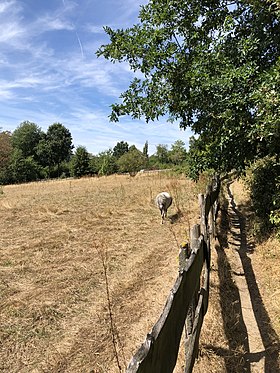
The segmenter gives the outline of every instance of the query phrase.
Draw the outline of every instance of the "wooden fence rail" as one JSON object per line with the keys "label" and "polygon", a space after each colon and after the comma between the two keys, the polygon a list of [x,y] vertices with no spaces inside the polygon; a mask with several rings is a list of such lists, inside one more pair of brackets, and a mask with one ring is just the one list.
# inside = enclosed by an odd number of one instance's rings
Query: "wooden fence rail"
{"label": "wooden fence rail", "polygon": [[209,292],[210,260],[210,237],[215,237],[215,220],[220,184],[220,180],[216,177],[208,187],[206,195],[200,195],[199,198],[201,210],[200,212],[201,220],[199,225],[195,225],[191,230],[190,248],[182,247],[179,256],[179,274],[167,300],[161,316],[147,336],[144,342],[132,358],[125,373],[172,373],[176,363],[182,334],[185,326],[186,331],[185,348],[185,373],[191,373],[198,351],[199,338],[204,316],[207,311]]}

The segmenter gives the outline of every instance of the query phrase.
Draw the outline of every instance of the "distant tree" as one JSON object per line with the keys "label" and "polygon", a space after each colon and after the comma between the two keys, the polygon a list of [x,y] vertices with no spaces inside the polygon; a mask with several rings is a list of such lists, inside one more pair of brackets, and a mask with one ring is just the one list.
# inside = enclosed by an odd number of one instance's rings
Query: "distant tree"
{"label": "distant tree", "polygon": [[36,148],[36,158],[39,164],[43,166],[44,167],[50,167],[52,162],[51,147],[50,147],[48,142],[47,141],[46,135],[44,135],[42,139],[39,142]]}
{"label": "distant tree", "polygon": [[80,177],[89,174],[90,170],[89,168],[90,158],[89,154],[84,146],[78,146],[74,155],[71,160],[71,174],[76,177]]}
{"label": "distant tree", "polygon": [[128,152],[129,146],[127,142],[121,141],[120,143],[119,141],[113,149],[113,156],[117,159],[121,157],[121,156],[127,152]]}
{"label": "distant tree", "polygon": [[7,131],[3,131],[5,132],[0,132],[0,170],[6,167],[9,163],[11,157],[12,151],[11,133]]}
{"label": "distant tree", "polygon": [[148,157],[148,141],[146,141],[143,148],[143,154],[147,159]]}
{"label": "distant tree", "polygon": [[129,151],[136,150],[138,150],[134,144],[129,147]]}
{"label": "distant tree", "polygon": [[117,172],[118,168],[116,161],[116,159],[113,155],[113,152],[110,148],[109,150],[99,153],[98,158],[98,163],[99,165],[98,170],[98,174],[102,176],[109,175],[114,173]]}
{"label": "distant tree", "polygon": [[120,172],[127,172],[131,174],[135,173],[146,167],[147,161],[147,159],[140,150],[139,150],[135,147],[131,147],[131,149],[121,157],[119,158],[117,162],[119,167]]}
{"label": "distant tree", "polygon": [[10,169],[12,173],[13,182],[27,182],[36,180],[41,177],[40,176],[40,167],[36,161],[34,160],[33,156],[24,157],[22,150],[16,149],[13,152],[11,162]]}
{"label": "distant tree", "polygon": [[185,147],[185,143],[181,140],[177,140],[174,144],[171,145],[171,150],[169,153],[169,157],[172,163],[176,164],[174,165],[179,165],[183,163],[186,159],[187,152]]}
{"label": "distant tree", "polygon": [[12,143],[13,149],[21,150],[23,158],[24,157],[34,156],[36,153],[36,148],[43,136],[43,132],[37,124],[28,121],[24,121],[15,130],[12,135]]}
{"label": "distant tree", "polygon": [[167,145],[160,144],[156,146],[156,151],[155,155],[160,163],[164,164],[169,162],[169,156],[168,145]]}
{"label": "distant tree", "polygon": [[64,161],[69,161],[72,151],[74,147],[72,143],[72,137],[70,131],[66,127],[59,123],[55,123],[49,127],[46,134],[46,144],[43,146],[46,146],[47,152],[49,156],[49,161],[51,166],[57,166],[58,170],[58,174],[60,173],[59,166]]}
{"label": "distant tree", "polygon": [[100,163],[99,156],[97,155],[90,155],[89,168],[90,175],[91,174],[98,174],[99,170]]}
{"label": "distant tree", "polygon": [[12,181],[11,171],[10,171],[9,167],[11,160],[12,152],[11,133],[7,131],[3,131],[5,132],[0,132],[0,184],[4,184],[11,183]]}

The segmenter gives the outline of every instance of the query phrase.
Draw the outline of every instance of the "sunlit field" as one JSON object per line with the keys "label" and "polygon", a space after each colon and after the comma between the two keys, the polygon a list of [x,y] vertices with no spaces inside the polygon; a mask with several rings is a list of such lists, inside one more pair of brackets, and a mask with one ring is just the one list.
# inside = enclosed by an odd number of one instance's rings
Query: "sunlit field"
{"label": "sunlit field", "polygon": [[[196,223],[199,216],[197,201],[199,186],[186,179],[161,173],[152,175],[118,176],[51,181],[3,187],[0,199],[1,295],[1,331],[0,370],[6,372],[119,372],[118,361],[123,370],[132,356],[160,315],[178,273],[178,254],[180,241],[188,239],[190,225]],[[168,212],[169,218],[162,226],[159,211],[153,203],[157,192],[168,190],[174,197],[173,205]],[[112,334],[116,340],[114,345],[112,341]]]}
{"label": "sunlit field", "polygon": [[[178,255],[180,243],[189,239],[189,228],[199,221],[198,193],[205,191],[205,182],[194,183],[186,178],[160,173],[156,174],[141,174],[134,177],[126,176],[59,180],[2,187],[0,197],[0,273],[1,277],[0,288],[0,370],[4,372],[90,372],[95,373],[124,372],[129,360],[139,347],[161,314],[167,298],[178,274]],[[215,242],[212,249],[211,280],[209,307],[201,333],[199,358],[194,368],[194,373],[224,372],[231,367],[237,372],[243,372],[243,352],[241,346],[232,351],[230,345],[232,341],[238,342],[238,329],[230,328],[230,337],[224,329],[226,324],[235,326],[235,314],[223,312],[234,297],[233,286],[230,282],[230,273]],[[274,265],[277,252],[275,242],[268,242],[256,248],[253,258],[263,300],[271,318],[271,325],[279,333],[279,309],[277,275],[278,267]],[[159,211],[154,204],[154,198],[159,191],[169,191],[174,199],[166,220],[162,225]],[[184,372],[184,349],[183,344],[174,373]],[[237,203],[242,204],[242,192],[235,188],[238,197]]]}

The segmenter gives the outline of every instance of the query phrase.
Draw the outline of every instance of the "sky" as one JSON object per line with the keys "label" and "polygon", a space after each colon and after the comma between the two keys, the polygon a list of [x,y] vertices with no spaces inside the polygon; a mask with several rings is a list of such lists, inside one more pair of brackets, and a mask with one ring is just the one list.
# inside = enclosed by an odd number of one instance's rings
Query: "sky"
{"label": "sky", "polygon": [[85,146],[90,153],[96,154],[114,147],[118,142],[123,141],[142,150],[146,141],[148,141],[150,155],[154,153],[158,144],[167,144],[169,149],[176,140],[182,140],[188,149],[190,130],[182,131],[176,123],[170,124],[163,118],[157,122],[147,123],[143,120],[133,120],[130,116],[122,117],[118,123],[109,122],[110,105],[120,101],[119,96],[128,86],[134,75],[126,63],[112,63],[101,57],[97,58],[96,51],[103,44],[110,42],[102,27],[109,26],[114,29],[130,27],[138,22],[139,7],[148,0],[0,0],[0,131],[13,131],[24,121],[34,122],[45,132],[52,123],[61,123],[71,132],[74,146]]}

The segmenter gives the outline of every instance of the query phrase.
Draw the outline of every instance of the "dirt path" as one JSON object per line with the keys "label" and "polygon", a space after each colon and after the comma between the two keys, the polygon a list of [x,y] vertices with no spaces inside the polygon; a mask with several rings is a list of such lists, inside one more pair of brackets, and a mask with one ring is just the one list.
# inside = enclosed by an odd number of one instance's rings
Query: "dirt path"
{"label": "dirt path", "polygon": [[246,340],[247,351],[245,351],[245,358],[248,369],[251,373],[274,372],[279,372],[277,364],[268,351],[271,346],[266,332],[269,322],[262,317],[266,312],[259,292],[258,285],[252,264],[251,257],[254,251],[252,245],[247,241],[246,228],[246,220],[236,205],[230,184],[227,187],[229,229],[228,242],[228,248],[225,252],[227,259],[232,271],[232,278],[237,287],[239,293],[241,314],[245,326],[247,342]]}

